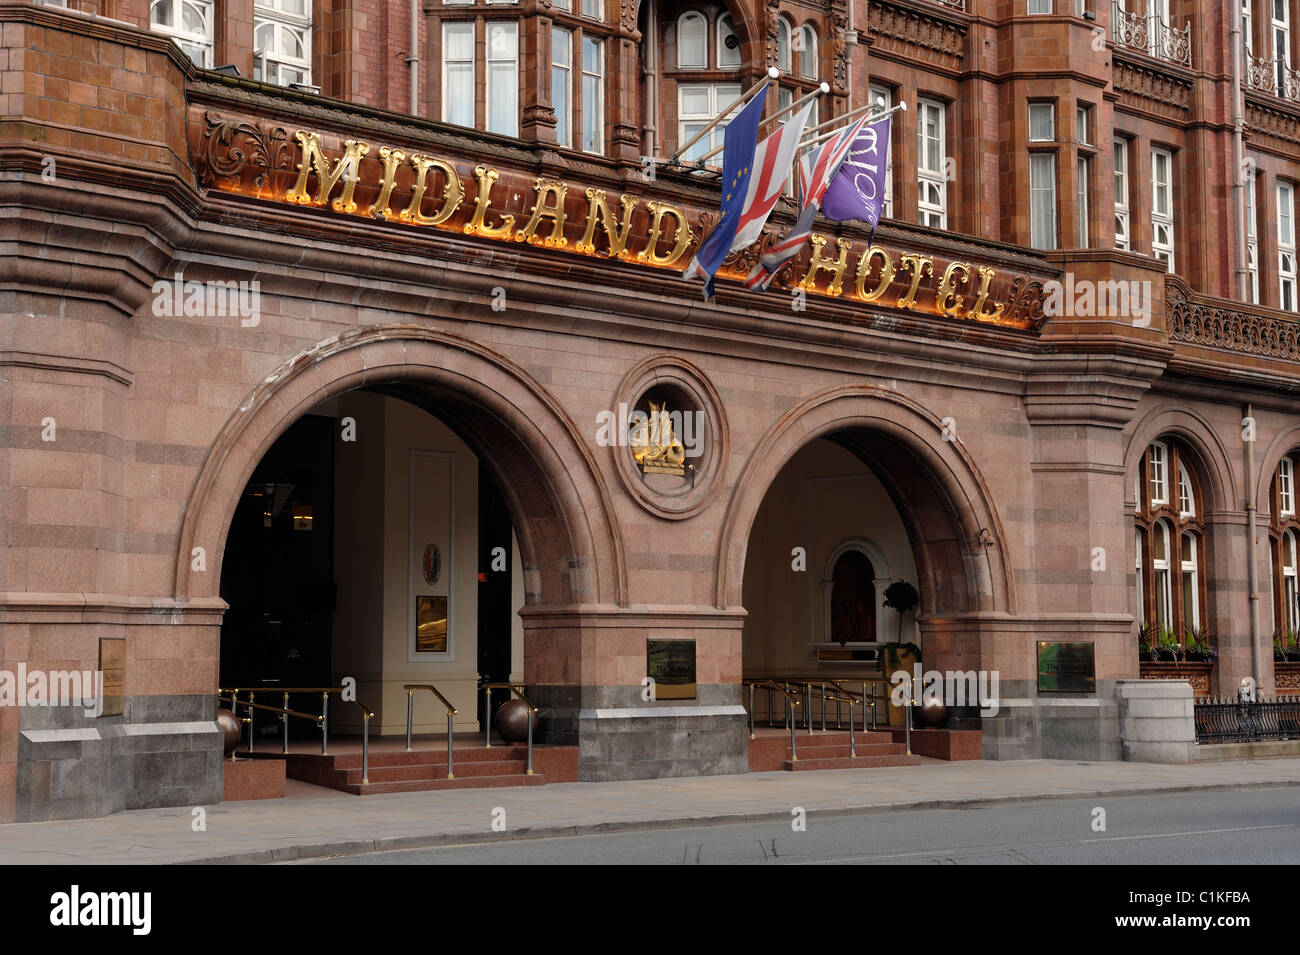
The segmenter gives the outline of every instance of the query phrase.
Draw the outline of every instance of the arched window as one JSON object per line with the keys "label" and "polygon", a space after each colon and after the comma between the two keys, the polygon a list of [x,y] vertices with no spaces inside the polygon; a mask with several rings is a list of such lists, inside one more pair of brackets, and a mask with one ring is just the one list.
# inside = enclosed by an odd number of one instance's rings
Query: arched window
{"label": "arched window", "polygon": [[791,49],[791,25],[785,17],[781,16],[778,20],[777,33],[777,67],[783,73],[788,73],[792,71]]}
{"label": "arched window", "polygon": [[844,550],[835,562],[832,573],[830,639],[841,644],[852,642],[874,642],[876,630],[875,572],[870,560],[862,551],[855,549]]}
{"label": "arched window", "polygon": [[1201,516],[1205,512],[1191,455],[1176,441],[1163,439],[1153,442],[1143,454],[1135,480],[1136,506],[1135,514],[1136,578],[1137,604],[1143,627],[1153,644],[1172,641],[1184,647],[1193,636],[1198,644],[1204,643],[1208,632],[1206,626],[1205,531]]}
{"label": "arched window", "polygon": [[702,13],[695,11],[688,11],[679,17],[677,23],[677,69],[703,69],[707,67],[707,48],[708,22]]}
{"label": "arched window", "polygon": [[811,24],[805,24],[801,29],[800,34],[799,67],[801,75],[810,79],[816,79],[819,73],[818,52],[818,37],[815,27]]}
{"label": "arched window", "polygon": [[717,29],[717,46],[716,61],[719,69],[734,68],[740,67],[742,63],[739,38],[736,32],[731,14],[724,14],[718,18]]}
{"label": "arched window", "polygon": [[1300,523],[1296,511],[1295,473],[1300,457],[1300,448],[1282,458],[1273,477],[1270,498],[1271,507],[1270,534],[1273,555],[1274,641],[1286,650],[1300,646]]}

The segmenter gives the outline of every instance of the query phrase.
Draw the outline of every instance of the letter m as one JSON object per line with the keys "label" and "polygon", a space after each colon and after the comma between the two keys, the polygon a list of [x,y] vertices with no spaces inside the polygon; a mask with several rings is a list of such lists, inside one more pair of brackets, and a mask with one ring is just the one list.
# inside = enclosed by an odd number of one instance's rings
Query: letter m
{"label": "letter m", "polygon": [[1106,280],[1097,283],[1097,316],[1106,318],[1129,317],[1129,301],[1128,286],[1126,282]]}
{"label": "letter m", "polygon": [[129,894],[125,892],[114,893],[104,892],[101,896],[101,925],[119,926],[129,924],[132,911],[133,911]]}
{"label": "letter m", "polygon": [[954,706],[979,705],[978,680],[977,671],[948,671],[945,677],[950,688],[948,704]]}
{"label": "letter m", "polygon": [[[334,211],[350,213],[357,211],[353,196],[359,172],[360,160],[369,150],[369,143],[357,140],[344,141],[345,152],[330,172],[328,161],[321,148],[319,134],[299,130],[294,134],[302,149],[302,158],[298,166],[298,178],[294,187],[285,196],[288,201],[300,204],[325,205],[329,196],[341,179],[345,182],[340,197],[332,202],[331,207]],[[317,177],[318,187],[314,198],[306,191],[309,174],[314,171]]]}

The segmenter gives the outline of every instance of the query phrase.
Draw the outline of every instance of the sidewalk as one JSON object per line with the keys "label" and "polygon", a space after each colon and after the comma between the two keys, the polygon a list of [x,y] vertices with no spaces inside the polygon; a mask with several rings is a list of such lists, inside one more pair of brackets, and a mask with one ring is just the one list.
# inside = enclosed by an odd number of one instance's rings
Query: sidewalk
{"label": "sidewalk", "polygon": [[[358,797],[290,782],[290,794],[283,799],[221,804],[206,808],[206,832],[191,831],[191,808],[128,811],[103,818],[0,826],[0,863],[94,864],[202,862],[259,863],[329,855],[441,845],[445,843],[569,835],[602,831],[789,819],[792,807],[803,806],[809,817],[1035,799],[1300,786],[1300,757],[1172,765],[1118,762],[1083,763],[1051,760],[948,763],[929,759],[921,766],[797,773],[781,772],[608,783],[551,784],[543,787],[465,790]],[[494,833],[490,827],[496,806],[505,809],[508,832]]]}

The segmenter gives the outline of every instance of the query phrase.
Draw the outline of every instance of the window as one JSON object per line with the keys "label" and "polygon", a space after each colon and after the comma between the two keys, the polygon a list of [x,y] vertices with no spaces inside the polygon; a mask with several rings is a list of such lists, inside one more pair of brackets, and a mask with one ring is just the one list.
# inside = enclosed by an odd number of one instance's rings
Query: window
{"label": "window", "polygon": [[777,22],[777,68],[784,73],[792,72],[791,39],[791,27],[789,21],[781,15]]}
{"label": "window", "polygon": [[153,0],[150,6],[150,24],[153,31],[170,37],[198,67],[208,68],[212,67],[213,33],[213,0]]}
{"label": "window", "polygon": [[1255,174],[1247,174],[1245,181],[1245,224],[1248,280],[1247,301],[1253,304],[1259,304],[1259,268],[1258,221],[1256,179]]}
{"label": "window", "polygon": [[1056,157],[1054,153],[1035,153],[1030,155],[1030,183],[1031,247],[1039,249],[1056,249]]}
{"label": "window", "polygon": [[1152,148],[1151,153],[1152,213],[1152,253],[1155,258],[1165,262],[1167,271],[1171,273],[1175,271],[1174,226],[1171,176],[1172,172],[1172,154],[1166,149]]}
{"label": "window", "polygon": [[[739,84],[679,84],[678,89],[679,144],[687,142],[708,124],[718,112],[739,97],[742,91]],[[724,131],[731,117],[721,121],[683,155],[685,161],[690,162],[722,145]],[[718,156],[715,160],[720,164],[721,160]]]}
{"label": "window", "polygon": [[1091,145],[1091,108],[1086,106],[1079,106],[1076,110],[1076,134],[1077,142],[1082,145]]}
{"label": "window", "polygon": [[1280,517],[1295,517],[1294,486],[1294,461],[1289,457],[1284,457],[1280,463],[1277,477],[1278,499],[1278,511]]}
{"label": "window", "polygon": [[602,21],[604,20],[604,0],[582,0],[582,15],[585,17]]}
{"label": "window", "polygon": [[818,38],[815,28],[810,24],[805,24],[801,29],[800,34],[801,40],[799,54],[800,72],[805,78],[814,79],[818,78]]}
{"label": "window", "polygon": [[1114,197],[1115,231],[1115,249],[1130,250],[1128,171],[1128,145],[1125,139],[1116,138],[1113,143]]}
{"label": "window", "polygon": [[582,149],[589,153],[603,154],[605,145],[604,128],[605,123],[603,93],[604,80],[603,37],[583,35],[583,92],[583,120]]}
{"label": "window", "polygon": [[1151,505],[1165,505],[1168,501],[1166,474],[1167,456],[1167,446],[1158,442],[1151,445],[1148,451],[1148,466],[1149,496]]}
{"label": "window", "polygon": [[573,36],[572,31],[556,26],[552,26],[552,102],[557,121],[556,130],[557,145],[567,148],[572,148],[572,60]]}
{"label": "window", "polygon": [[742,65],[739,38],[736,32],[731,14],[723,14],[717,21],[717,65],[719,69],[738,68]]}
{"label": "window", "polygon": [[1043,14],[1052,14],[1053,0],[1028,0],[1028,13],[1032,15]]}
{"label": "window", "polygon": [[1030,103],[1029,108],[1029,138],[1031,142],[1051,141],[1055,140],[1054,123],[1054,105],[1049,103]]}
{"label": "window", "polygon": [[1272,39],[1271,50],[1275,65],[1275,79],[1278,95],[1286,96],[1287,72],[1290,66],[1289,21],[1289,0],[1271,0],[1271,27]]}
{"label": "window", "polygon": [[852,642],[874,642],[876,638],[876,619],[875,572],[869,558],[860,550],[850,549],[836,559],[832,573],[830,639],[842,645]]}
{"label": "window", "polygon": [[[1190,455],[1175,440],[1164,438],[1149,445],[1139,466],[1139,475],[1146,473],[1145,484],[1139,479],[1135,524],[1137,600],[1144,626],[1157,628],[1147,636],[1154,643],[1169,636],[1185,646],[1190,636],[1204,641],[1203,622],[1207,585],[1205,578],[1205,529],[1200,516],[1204,512]],[[1168,495],[1170,475],[1176,475],[1178,500],[1170,501]]]}
{"label": "window", "polygon": [[1168,0],[1147,0],[1148,20],[1147,30],[1148,34],[1148,52],[1153,56],[1159,57],[1163,54],[1162,46],[1163,32],[1169,21]]}
{"label": "window", "polygon": [[1179,467],[1179,516],[1183,518],[1195,515],[1195,498],[1190,477],[1184,464]]}
{"label": "window", "polygon": [[1282,458],[1274,475],[1271,491],[1272,515],[1270,522],[1270,536],[1273,553],[1272,571],[1275,627],[1273,639],[1287,649],[1300,648],[1300,522],[1297,518],[1295,479],[1300,450],[1294,450]]}
{"label": "window", "polygon": [[1279,307],[1285,310],[1297,310],[1296,247],[1295,224],[1294,187],[1292,183],[1279,181],[1277,185],[1277,221],[1279,296]]}
{"label": "window", "polygon": [[470,21],[443,22],[443,52],[442,121],[472,128],[475,124],[475,106],[474,23]]}
{"label": "window", "polygon": [[257,0],[254,7],[254,80],[283,85],[295,84],[311,85],[311,0]]}
{"label": "window", "polygon": [[679,16],[677,27],[677,69],[702,69],[707,67],[707,44],[708,24],[706,19],[700,12],[690,11]]}
{"label": "window", "polygon": [[946,155],[945,136],[945,108],[942,103],[922,99],[918,101],[918,176],[919,192],[918,207],[920,224],[941,229],[947,228],[945,159]]}
{"label": "window", "polygon": [[1245,48],[1248,53],[1253,51],[1252,24],[1252,10],[1253,0],[1241,0],[1241,23]]}
{"label": "window", "polygon": [[1091,163],[1090,157],[1080,156],[1077,160],[1077,220],[1078,224],[1077,243],[1080,248],[1087,248],[1089,244],[1089,182]]}
{"label": "window", "polygon": [[[884,193],[882,205],[882,217],[892,218],[892,166],[893,154],[891,149],[887,153],[884,183]],[[890,90],[884,87],[872,85],[869,89],[870,102],[874,104],[873,112],[882,112],[889,109],[892,104],[892,94]]]}

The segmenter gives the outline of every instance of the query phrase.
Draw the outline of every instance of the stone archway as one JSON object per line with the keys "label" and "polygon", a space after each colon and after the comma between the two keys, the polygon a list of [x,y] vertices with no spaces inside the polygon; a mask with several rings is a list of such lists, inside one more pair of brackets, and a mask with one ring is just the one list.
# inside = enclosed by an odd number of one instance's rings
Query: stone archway
{"label": "stone archway", "polygon": [[[531,612],[626,605],[628,587],[621,530],[613,518],[609,490],[576,426],[563,413],[558,402],[524,369],[479,343],[421,325],[374,325],[318,344],[284,363],[255,388],[227,422],[207,455],[187,505],[176,555],[174,593],[178,603],[194,606],[219,605],[218,591],[226,534],[240,494],[262,455],[288,427],[310,409],[338,395],[363,387],[392,394],[427,409],[436,407],[438,416],[467,442],[496,479],[515,523],[525,584],[525,618]],[[529,683],[580,683],[580,631],[545,635],[544,624],[528,636],[545,639],[548,653],[525,653],[525,680]]]}
{"label": "stone archway", "polygon": [[941,421],[908,398],[873,386],[847,386],[810,397],[794,408],[757,444],[739,481],[720,534],[717,606],[721,609],[740,605],[749,529],[773,479],[794,453],[817,438],[827,438],[853,452],[879,476],[904,519],[916,553],[923,591],[929,591],[933,612],[947,614],[1014,613],[1016,600],[1010,562],[1004,551],[1006,539],[986,485],[973,461],[958,441],[944,441]]}

